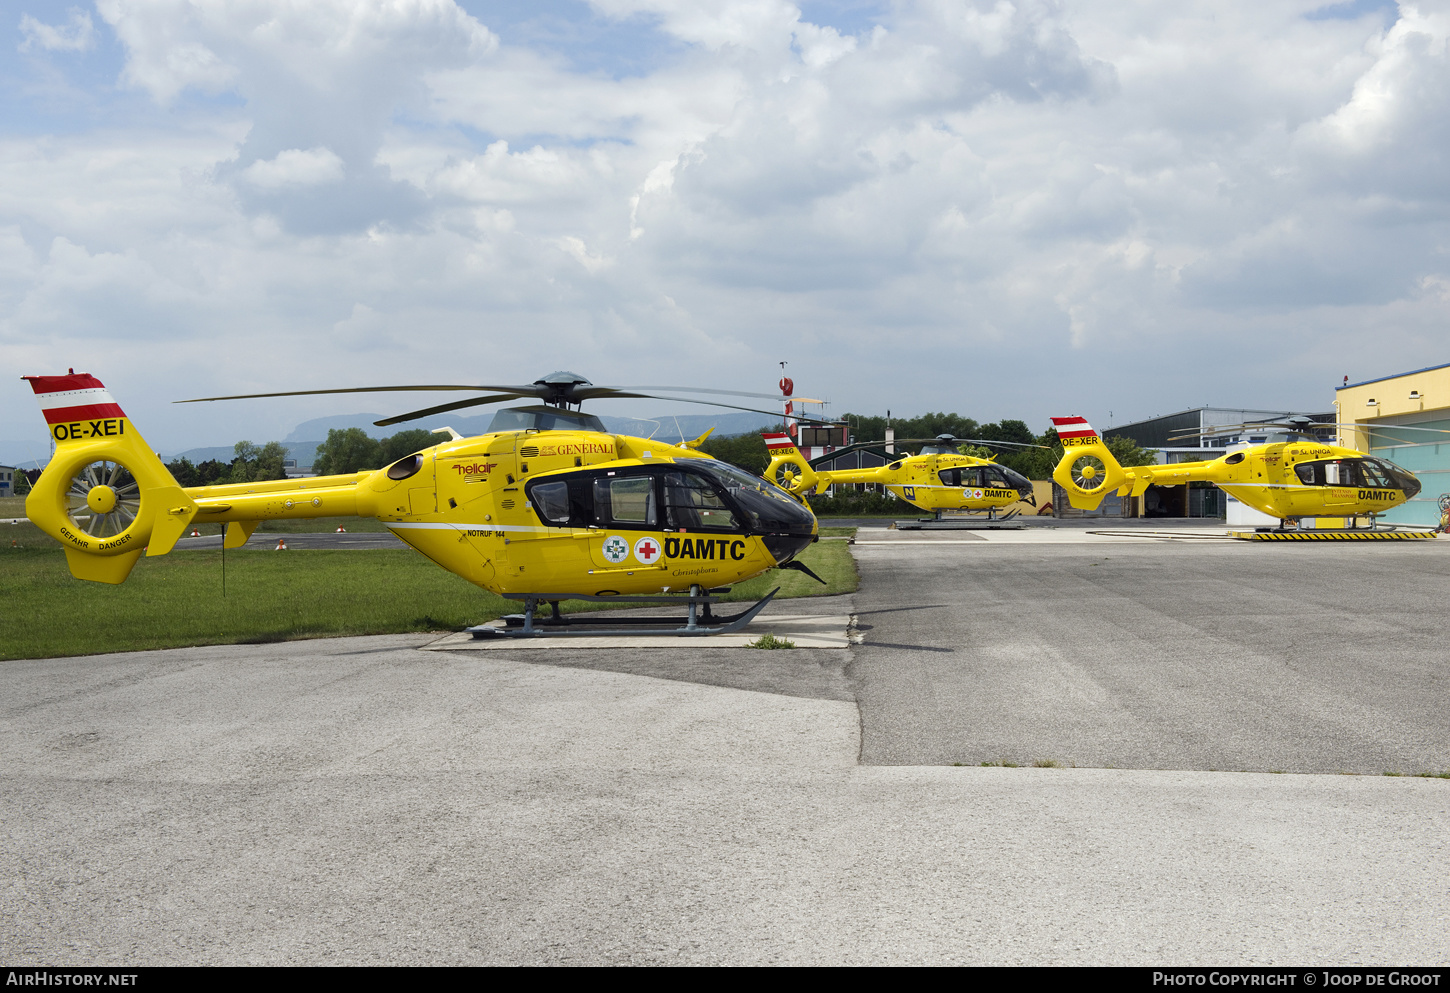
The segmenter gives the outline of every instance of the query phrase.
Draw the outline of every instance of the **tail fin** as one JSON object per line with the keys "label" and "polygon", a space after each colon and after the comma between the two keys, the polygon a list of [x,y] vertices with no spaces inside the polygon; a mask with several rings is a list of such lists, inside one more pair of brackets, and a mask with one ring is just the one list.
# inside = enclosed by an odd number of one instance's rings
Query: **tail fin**
{"label": "tail fin", "polygon": [[1087,510],[1096,509],[1106,495],[1128,481],[1128,476],[1098,435],[1083,417],[1054,417],[1052,419],[1064,448],[1063,456],[1053,473],[1053,479],[1066,492],[1072,507]]}
{"label": "tail fin", "polygon": [[792,439],[785,433],[762,434],[771,460],[764,475],[791,493],[798,496],[817,484],[818,476],[801,454]]}
{"label": "tail fin", "polygon": [[57,447],[55,455],[39,477],[25,503],[29,519],[64,546],[72,574],[80,579],[116,584],[123,582],[143,552],[159,556],[171,551],[198,509],[138,433],[101,382],[92,375],[71,373],[61,376],[28,376]]}

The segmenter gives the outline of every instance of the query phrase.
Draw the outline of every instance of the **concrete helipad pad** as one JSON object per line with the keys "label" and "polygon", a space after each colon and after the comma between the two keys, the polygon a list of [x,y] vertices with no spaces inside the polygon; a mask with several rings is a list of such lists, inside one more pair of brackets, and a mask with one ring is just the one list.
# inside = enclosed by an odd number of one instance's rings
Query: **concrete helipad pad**
{"label": "concrete helipad pad", "polygon": [[[450,634],[424,647],[430,651],[472,651],[502,649],[562,649],[655,648],[676,651],[692,648],[746,648],[766,634],[792,642],[798,648],[847,648],[851,643],[849,633],[850,615],[775,614],[756,618],[742,632],[709,636],[697,636],[627,633],[581,637],[545,636],[530,638],[497,638],[475,639],[466,632]],[[487,626],[503,628],[503,621],[495,621]]]}

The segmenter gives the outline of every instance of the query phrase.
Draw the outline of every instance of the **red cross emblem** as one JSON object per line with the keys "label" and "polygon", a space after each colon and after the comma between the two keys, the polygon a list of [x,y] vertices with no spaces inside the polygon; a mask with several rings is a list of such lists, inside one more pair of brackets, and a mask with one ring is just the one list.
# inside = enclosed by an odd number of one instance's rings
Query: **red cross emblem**
{"label": "red cross emblem", "polygon": [[645,564],[653,564],[660,557],[662,549],[658,543],[649,538],[641,538],[634,546],[634,554],[639,561]]}

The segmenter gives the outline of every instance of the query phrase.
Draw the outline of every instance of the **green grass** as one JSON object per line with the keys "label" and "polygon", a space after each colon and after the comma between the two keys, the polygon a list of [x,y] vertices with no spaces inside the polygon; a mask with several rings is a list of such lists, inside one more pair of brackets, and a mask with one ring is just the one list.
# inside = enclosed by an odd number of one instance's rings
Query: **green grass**
{"label": "green grass", "polygon": [[[236,550],[226,554],[226,596],[222,596],[220,551],[188,551],[155,558],[142,557],[126,582],[118,586],[79,581],[71,577],[59,545],[28,525],[0,526],[0,535],[26,533],[19,549],[0,543],[0,660],[65,656],[214,644],[252,643],[335,636],[459,629],[523,609],[521,604],[487,592],[438,567],[413,550],[295,551],[284,556]],[[733,588],[726,600],[756,600],[779,584],[782,597],[828,595],[855,591],[859,579],[846,541],[814,543],[800,558],[831,583],[826,588],[799,572],[775,570]],[[565,611],[602,608],[576,600],[562,605]]]}
{"label": "green grass", "polygon": [[58,551],[61,546],[56,540],[45,534],[35,525],[28,522],[20,524],[0,524],[0,548],[11,550],[17,547],[31,549],[44,548]]}
{"label": "green grass", "polygon": [[828,584],[824,586],[802,573],[789,570],[771,570],[753,579],[735,586],[722,599],[729,602],[758,600],[776,587],[781,587],[776,599],[815,596],[835,595],[856,591],[860,582],[854,559],[845,541],[822,541],[811,545],[799,556],[799,560],[816,572]]}
{"label": "green grass", "polygon": [[767,650],[793,649],[796,647],[793,641],[786,639],[780,639],[768,633],[763,635],[755,641],[747,644],[748,648]]}
{"label": "green grass", "polygon": [[0,659],[51,657],[198,645],[264,642],[316,637],[457,629],[516,610],[515,605],[442,570],[412,550],[300,552],[285,556],[230,552],[226,562],[226,596],[222,596],[221,552],[196,551],[140,560],[126,583],[116,586],[74,580],[59,549],[0,549],[0,599],[6,606],[0,617]]}

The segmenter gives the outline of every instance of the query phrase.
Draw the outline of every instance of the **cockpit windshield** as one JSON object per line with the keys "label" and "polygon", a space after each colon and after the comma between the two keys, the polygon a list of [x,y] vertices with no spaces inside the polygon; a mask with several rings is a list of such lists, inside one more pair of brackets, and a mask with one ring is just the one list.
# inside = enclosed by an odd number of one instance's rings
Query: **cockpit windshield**
{"label": "cockpit windshield", "polygon": [[689,459],[678,462],[610,469],[580,469],[566,474],[545,476],[526,483],[527,498],[543,523],[559,527],[619,527],[639,530],[720,531],[812,537],[815,529],[814,515],[777,486],[736,467],[711,459]]}
{"label": "cockpit windshield", "polygon": [[1294,467],[1297,478],[1305,485],[1318,486],[1349,487],[1359,489],[1401,489],[1409,499],[1420,491],[1421,483],[1412,473],[1384,459],[1373,457],[1362,457],[1300,463]]}
{"label": "cockpit windshield", "polygon": [[1365,458],[1365,462],[1375,465],[1386,478],[1388,486],[1403,490],[1407,499],[1412,498],[1421,491],[1422,484],[1413,473],[1384,458]]}
{"label": "cockpit windshield", "polygon": [[728,463],[711,459],[692,459],[676,465],[685,465],[714,479],[723,489],[728,497],[750,517],[754,529],[759,532],[812,533],[815,522],[813,514],[780,488],[764,479]]}
{"label": "cockpit windshield", "polygon": [[970,466],[940,470],[938,475],[943,485],[951,487],[987,487],[1016,490],[1024,500],[1032,496],[1033,490],[1030,480],[1010,468],[993,464],[984,466]]}

